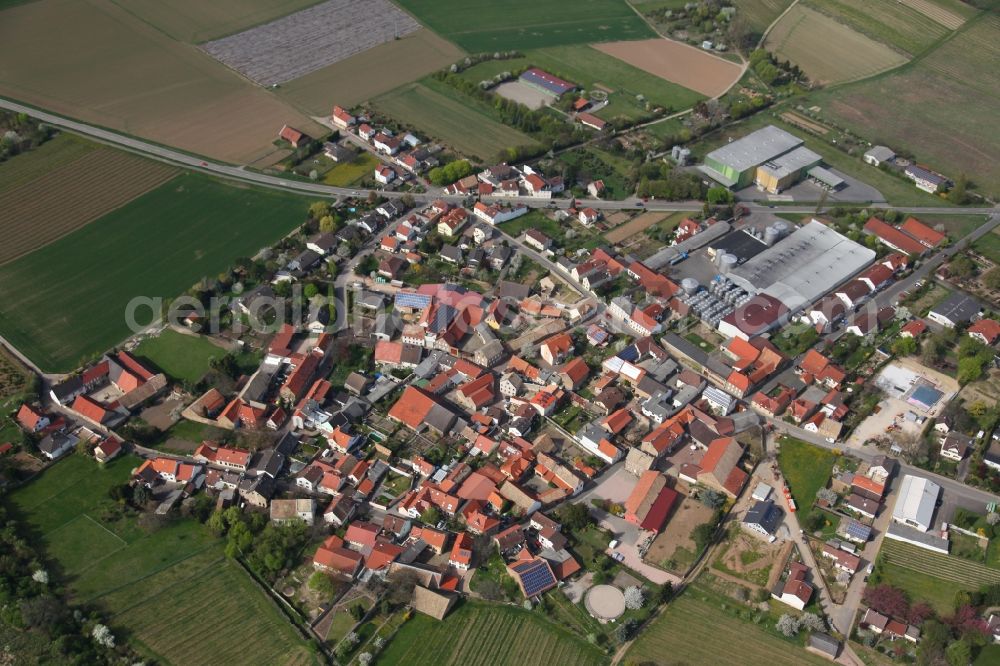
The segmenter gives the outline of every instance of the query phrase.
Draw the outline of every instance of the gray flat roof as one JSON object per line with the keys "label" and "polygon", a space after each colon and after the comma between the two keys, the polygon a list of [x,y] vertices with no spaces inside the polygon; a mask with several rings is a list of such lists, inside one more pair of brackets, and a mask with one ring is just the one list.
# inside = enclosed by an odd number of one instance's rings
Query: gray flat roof
{"label": "gray flat roof", "polygon": [[709,153],[707,157],[740,171],[748,169],[773,159],[803,144],[803,140],[776,126],[766,126],[740,139],[734,141]]}
{"label": "gray flat roof", "polygon": [[764,171],[772,174],[779,178],[782,178],[792,173],[797,172],[806,167],[815,164],[821,160],[821,156],[814,152],[803,146],[799,146],[793,150],[777,157],[764,163],[761,167]]}
{"label": "gray flat roof", "polygon": [[766,294],[778,299],[793,311],[817,300],[872,262],[876,255],[874,251],[854,242],[818,221],[812,220],[771,247],[730,272],[727,277],[749,292]]}
{"label": "gray flat roof", "polygon": [[827,185],[832,188],[839,188],[845,181],[834,173],[826,168],[817,165],[808,170],[807,174],[811,177]]}

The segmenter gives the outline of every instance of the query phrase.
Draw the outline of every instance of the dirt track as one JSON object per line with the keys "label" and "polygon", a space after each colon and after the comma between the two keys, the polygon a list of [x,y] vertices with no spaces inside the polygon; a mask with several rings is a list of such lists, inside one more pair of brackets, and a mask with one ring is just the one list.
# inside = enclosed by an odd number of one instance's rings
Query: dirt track
{"label": "dirt track", "polygon": [[658,38],[646,40],[597,44],[594,48],[645,71],[710,97],[721,95],[739,79],[743,71],[741,66],[691,46],[667,39]]}

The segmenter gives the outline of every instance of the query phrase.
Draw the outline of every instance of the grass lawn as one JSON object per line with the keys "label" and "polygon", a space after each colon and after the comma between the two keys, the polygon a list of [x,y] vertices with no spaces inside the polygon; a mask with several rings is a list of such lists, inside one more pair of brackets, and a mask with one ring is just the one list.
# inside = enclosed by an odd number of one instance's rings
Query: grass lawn
{"label": "grass lawn", "polygon": [[996,263],[1000,263],[1000,236],[995,231],[985,235],[975,242],[971,247],[976,251],[980,253]]}
{"label": "grass lawn", "polygon": [[130,641],[142,652],[161,663],[236,663],[248,654],[254,654],[256,663],[314,664],[312,655],[271,601],[255,587],[248,575],[223,557],[222,544],[195,521],[177,521],[149,531],[140,528],[132,517],[123,517],[108,496],[110,486],[126,481],[139,460],[131,455],[114,460],[102,468],[90,458],[72,454],[8,497],[11,512],[37,533],[47,555],[58,567],[76,600],[96,604],[110,614],[113,625],[126,628]]}
{"label": "grass lawn", "polygon": [[977,657],[973,662],[973,666],[991,666],[1000,663],[1000,645],[989,645],[982,648],[981,649]]}
{"label": "grass lawn", "polygon": [[947,581],[924,574],[917,571],[892,564],[882,564],[879,569],[881,573],[880,580],[906,591],[910,596],[912,600],[921,600],[927,602],[940,614],[948,614],[954,611],[955,593],[960,590],[973,590],[976,586],[966,586]]}
{"label": "grass lawn", "polygon": [[499,224],[498,228],[516,238],[529,229],[535,229],[554,239],[560,239],[564,232],[564,224],[547,216],[542,210],[534,209],[522,216]]}
{"label": "grass lawn", "polygon": [[[171,439],[179,439],[199,445],[203,440],[221,440],[232,432],[220,428],[184,419],[180,419],[167,430],[161,433],[159,443],[164,443]],[[191,454],[192,450],[187,450],[182,453]]]}
{"label": "grass lawn", "polygon": [[[201,175],[185,173],[98,220],[26,256],[0,267],[0,333],[47,371],[67,372],[124,340],[132,332],[126,322],[126,309],[135,297],[173,298],[203,276],[215,276],[239,257],[251,255],[289,232],[303,220],[308,201],[290,194],[229,185]],[[148,324],[150,307],[140,307],[135,314],[139,324]]]}
{"label": "grass lawn", "polygon": [[[827,664],[826,660],[811,654],[790,641],[784,640],[723,610],[695,586],[673,601],[640,635],[630,648],[625,658],[626,663],[664,663],[665,655],[676,655],[683,663],[698,664],[743,664],[749,666],[790,666]],[[728,605],[733,607],[736,603],[730,600]]]}
{"label": "grass lawn", "polygon": [[797,506],[800,516],[807,515],[815,499],[817,491],[825,487],[830,477],[833,465],[837,457],[833,452],[791,437],[782,437],[778,462]]}
{"label": "grass lawn", "polygon": [[486,106],[454,89],[430,79],[408,84],[375,98],[372,103],[375,109],[408,126],[412,126],[447,145],[460,154],[485,161],[492,159],[507,147],[534,145],[535,141],[528,136],[499,122],[492,113],[492,108]]}
{"label": "grass lawn", "polygon": [[364,178],[373,174],[375,167],[379,164],[379,160],[373,155],[366,151],[358,154],[356,158],[350,162],[337,164],[324,175],[323,182],[329,185],[340,187],[349,187],[359,184]]}
{"label": "grass lawn", "polygon": [[605,657],[599,650],[548,619],[540,611],[526,611],[520,608],[465,601],[442,622],[418,613],[403,626],[378,658],[379,665],[468,663],[517,666],[544,661],[547,666],[586,666],[606,663]]}
{"label": "grass lawn", "polygon": [[550,46],[608,41],[652,38],[656,36],[641,18],[622,0],[578,0],[569,6],[562,0],[511,0],[501,3],[471,3],[460,0],[399,0],[399,4],[425,25],[470,53],[493,52],[499,50],[521,50]]}
{"label": "grass lawn", "polygon": [[134,352],[137,357],[150,363],[172,378],[194,384],[198,382],[210,369],[209,363],[212,358],[220,358],[227,354],[225,350],[203,337],[183,334],[167,328],[158,337],[144,339]]}

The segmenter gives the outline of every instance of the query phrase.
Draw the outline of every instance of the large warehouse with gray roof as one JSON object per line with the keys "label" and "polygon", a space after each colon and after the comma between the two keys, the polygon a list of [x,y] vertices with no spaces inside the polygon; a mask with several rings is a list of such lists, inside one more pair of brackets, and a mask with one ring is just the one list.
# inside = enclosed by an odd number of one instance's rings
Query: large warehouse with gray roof
{"label": "large warehouse with gray roof", "polygon": [[815,301],[870,264],[877,257],[874,251],[850,240],[833,229],[814,219],[764,251],[729,272],[727,278],[750,294],[764,294],[778,299],[793,312]]}

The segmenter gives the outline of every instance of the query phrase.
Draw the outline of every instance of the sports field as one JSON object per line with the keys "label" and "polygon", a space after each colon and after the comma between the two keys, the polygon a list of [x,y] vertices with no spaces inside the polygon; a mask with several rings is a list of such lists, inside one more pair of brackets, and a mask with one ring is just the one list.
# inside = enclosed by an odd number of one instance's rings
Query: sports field
{"label": "sports field", "polygon": [[379,666],[418,664],[470,664],[496,666],[519,666],[542,663],[548,666],[584,666],[604,664],[608,661],[600,651],[549,620],[542,614],[513,607],[466,601],[442,622],[418,613],[405,623],[378,658]]}
{"label": "sports field", "polygon": [[[870,76],[905,63],[908,58],[901,53],[854,30],[833,18],[802,5],[796,5],[775,25],[764,45],[780,58],[797,64],[811,80],[823,84],[847,81]],[[824,48],[817,48],[817,44],[822,44]]]}
{"label": "sports field", "polygon": [[[461,58],[464,53],[453,44],[427,29],[421,29],[400,39],[373,47],[364,52],[318,70],[282,85],[276,92],[279,97],[312,115],[329,115],[333,105],[351,106],[368,100],[448,66]],[[358,72],[365,72],[365,76],[359,76]]]}
{"label": "sports field", "polygon": [[321,0],[212,0],[208,2],[201,0],[115,0],[118,4],[171,37],[180,41],[195,44],[229,35],[272,20],[316,4]]}
{"label": "sports field", "polygon": [[31,152],[21,155],[0,166],[0,180],[4,166],[9,164],[18,169],[17,162],[23,159],[30,163],[26,172],[46,167],[44,174],[0,190],[0,265],[45,245],[97,219],[162,184],[178,173],[175,168],[111,148],[97,147],[64,161],[65,154],[73,149]]}
{"label": "sports field", "polygon": [[[306,201],[290,194],[232,186],[198,175],[186,173],[80,229],[32,253],[0,267],[0,333],[47,371],[69,371],[84,359],[116,345],[132,333],[125,321],[126,306],[134,296],[174,298],[204,276],[215,276],[240,256],[250,256],[292,230],[304,217]],[[147,324],[148,309],[138,313],[139,322]]]}
{"label": "sports field", "polygon": [[179,521],[151,532],[140,529],[133,518],[122,518],[107,495],[109,487],[125,482],[140,459],[130,456],[113,460],[102,468],[90,458],[72,454],[8,497],[14,513],[39,534],[47,555],[58,565],[76,599],[100,606],[111,615],[113,625],[126,627],[136,648],[163,663],[186,664],[234,663],[253,653],[256,663],[313,664],[312,655],[272,603],[254,586],[249,577],[224,558],[221,543],[194,521]]}
{"label": "sports field", "polygon": [[507,0],[503,2],[469,2],[465,0],[397,0],[399,4],[424,24],[470,53],[492,52],[498,50],[521,50],[550,46],[620,40],[650,38],[656,36],[645,22],[622,0],[576,0],[570,4],[562,0]]}
{"label": "sports field", "polygon": [[196,383],[209,371],[211,358],[220,359],[226,354],[225,350],[204,337],[180,333],[171,329],[166,329],[157,336],[144,339],[132,353],[141,360],[147,361],[173,379]]}
{"label": "sports field", "polygon": [[279,150],[272,143],[283,124],[290,124],[313,136],[321,136],[324,128],[271,93],[256,86],[189,45],[174,40],[110,0],[38,0],[3,11],[3,37],[0,41],[0,94],[58,113],[195,153],[233,162],[254,163]]}
{"label": "sports field", "polygon": [[914,152],[919,160],[953,178],[964,172],[987,195],[1000,196],[1000,132],[996,131],[996,111],[1000,106],[1000,67],[983,67],[984,62],[1000,62],[1000,16],[986,14],[973,19],[951,39],[917,62],[896,72],[828,92],[820,91],[808,100],[822,109],[822,113],[875,143],[904,147]]}
{"label": "sports field", "polygon": [[375,109],[407,125],[411,125],[426,133],[436,141],[440,141],[462,155],[487,161],[493,159],[504,147],[532,145],[534,140],[522,133],[494,120],[473,106],[474,100],[464,103],[456,98],[462,94],[455,91],[454,96],[430,88],[424,84],[419,82],[406,85],[372,100]]}
{"label": "sports field", "polygon": [[639,41],[606,43],[597,45],[597,49],[662,79],[710,97],[721,95],[740,79],[742,71],[741,66],[689,45],[671,40],[658,38]]}
{"label": "sports field", "polygon": [[855,0],[807,0],[806,5],[825,14],[863,34],[883,43],[915,56],[950,31],[937,21],[900,2]]}
{"label": "sports field", "polygon": [[463,77],[476,83],[492,77],[501,72],[536,66],[578,85],[585,92],[600,90],[608,94],[608,104],[594,113],[609,120],[617,116],[633,118],[646,114],[646,103],[674,110],[689,108],[705,97],[701,94],[638,68],[587,45],[570,45],[528,51],[523,58],[483,62],[461,72]]}
{"label": "sports field", "polygon": [[625,663],[666,663],[674,658],[689,664],[743,664],[747,666],[798,666],[803,664],[817,666],[830,663],[796,645],[765,632],[748,621],[743,621],[716,607],[713,603],[701,600],[698,588],[691,588],[672,602],[640,635],[626,654]]}

